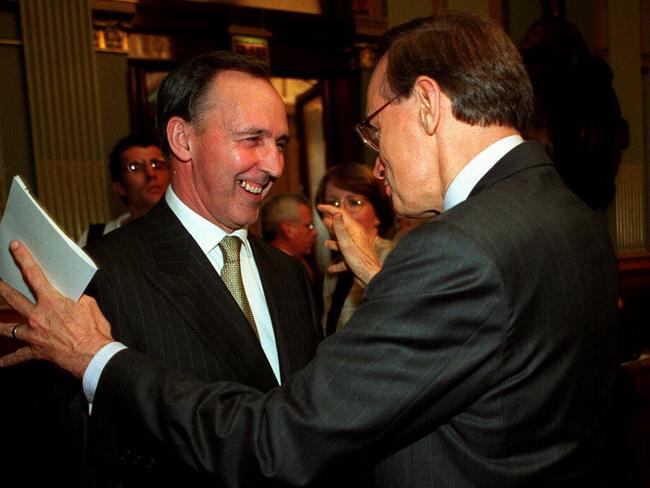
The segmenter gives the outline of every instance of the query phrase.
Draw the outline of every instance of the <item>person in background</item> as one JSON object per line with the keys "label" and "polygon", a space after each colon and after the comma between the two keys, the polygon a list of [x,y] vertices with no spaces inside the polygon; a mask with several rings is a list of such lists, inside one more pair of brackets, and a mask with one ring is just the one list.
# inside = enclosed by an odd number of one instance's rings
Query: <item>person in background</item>
{"label": "person in background", "polygon": [[[394,246],[393,242],[385,237],[392,228],[394,215],[382,183],[372,175],[372,171],[368,166],[357,163],[350,163],[330,167],[319,184],[316,194],[316,201],[321,204],[333,205],[347,210],[354,219],[362,226],[373,245],[381,263]],[[365,288],[360,282],[354,280],[353,274],[347,270],[339,273],[325,273],[323,281],[323,327],[325,335],[328,336],[344,328],[347,322],[361,302]],[[338,253],[333,253],[332,264],[341,259]]]}
{"label": "person in background", "polygon": [[78,244],[82,247],[96,239],[147,213],[164,195],[170,180],[169,165],[161,150],[155,137],[145,133],[131,133],[119,140],[110,153],[108,164],[114,191],[128,208],[128,211],[115,219],[105,223],[92,223],[79,239]]}
{"label": "person in background", "polygon": [[261,211],[262,238],[271,245],[300,260],[305,267],[312,283],[317,283],[317,276],[311,260],[317,235],[313,220],[311,207],[307,198],[299,194],[279,194],[268,198],[263,205]]}
{"label": "person in background", "polygon": [[627,122],[622,116],[618,99],[612,83],[613,79],[612,69],[604,59],[592,53],[577,27],[567,20],[563,2],[554,2],[557,8],[546,8],[543,16],[532,24],[518,47],[534,88],[535,109],[530,123],[523,134],[526,138],[539,140],[544,146],[567,186],[593,209],[604,214],[614,197],[616,189],[616,178],[623,151],[628,146],[629,134]]}
{"label": "person in background", "polygon": [[600,217],[566,186],[541,144],[520,137],[533,111],[532,87],[518,51],[506,33],[495,22],[471,13],[446,12],[393,28],[389,46],[372,73],[368,87],[367,116],[356,128],[363,141],[378,154],[373,172],[382,182],[397,214],[411,218],[437,216],[404,236],[381,266],[363,229],[342,206],[318,205],[336,238],[327,248],[339,249],[357,278],[368,284],[363,301],[344,329],[321,342],[311,363],[277,388],[265,393],[232,382],[204,383],[186,377],[130,348],[121,348],[110,335],[110,326],[90,297],[71,302],[54,290],[24,246],[14,241],[10,249],[39,300],[33,304],[0,281],[0,295],[28,319],[26,323],[1,323],[0,335],[25,342],[25,346],[0,359],[0,367],[37,359],[52,361],[84,382],[89,397],[102,408],[126,412],[190,467],[210,473],[218,483],[237,488],[254,472],[278,484],[302,486],[337,470],[342,463],[366,463],[372,470],[369,482],[377,488],[474,488],[600,486],[617,363],[617,262],[607,229]]}

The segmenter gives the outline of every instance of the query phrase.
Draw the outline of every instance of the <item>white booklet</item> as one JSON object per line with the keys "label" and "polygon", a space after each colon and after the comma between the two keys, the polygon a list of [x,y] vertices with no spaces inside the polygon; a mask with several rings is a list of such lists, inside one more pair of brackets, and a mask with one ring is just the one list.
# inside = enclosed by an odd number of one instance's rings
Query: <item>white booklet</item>
{"label": "white booklet", "polygon": [[90,257],[71,239],[67,236],[41,206],[18,175],[14,176],[4,214],[0,223],[0,278],[34,302],[35,298],[24,281],[21,273],[9,251],[9,243],[13,240],[19,240],[27,247],[54,287],[68,297],[76,301],[80,298],[98,268]]}

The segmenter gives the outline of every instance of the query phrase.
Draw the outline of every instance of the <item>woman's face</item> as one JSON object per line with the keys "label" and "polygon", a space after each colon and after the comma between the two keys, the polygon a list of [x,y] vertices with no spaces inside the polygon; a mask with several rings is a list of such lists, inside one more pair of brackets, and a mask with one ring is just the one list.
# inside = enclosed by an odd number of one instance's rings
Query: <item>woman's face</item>
{"label": "woman's face", "polygon": [[378,235],[378,228],[380,221],[372,204],[368,198],[361,194],[342,189],[329,182],[325,185],[324,197],[324,201],[345,208],[356,221],[365,228],[368,235],[374,238]]}

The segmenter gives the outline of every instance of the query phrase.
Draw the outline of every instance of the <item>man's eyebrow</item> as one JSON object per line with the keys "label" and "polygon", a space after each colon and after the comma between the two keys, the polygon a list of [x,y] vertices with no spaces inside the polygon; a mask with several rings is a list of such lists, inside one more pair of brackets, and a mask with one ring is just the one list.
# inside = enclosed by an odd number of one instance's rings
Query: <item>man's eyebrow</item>
{"label": "man's eyebrow", "polygon": [[[252,127],[246,128],[233,132],[235,136],[243,137],[248,136],[261,136],[266,137],[271,135],[271,132],[269,130],[256,127]],[[291,137],[287,134],[283,134],[277,138],[275,142],[288,143]]]}
{"label": "man's eyebrow", "polygon": [[271,134],[268,130],[256,127],[247,127],[239,130],[234,131],[234,135],[239,136],[266,136]]}

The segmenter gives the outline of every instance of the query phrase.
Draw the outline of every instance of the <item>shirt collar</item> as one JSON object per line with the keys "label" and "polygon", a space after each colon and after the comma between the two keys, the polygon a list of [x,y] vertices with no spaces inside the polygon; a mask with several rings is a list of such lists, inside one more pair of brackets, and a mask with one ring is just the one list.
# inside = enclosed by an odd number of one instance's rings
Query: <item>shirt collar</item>
{"label": "shirt collar", "polygon": [[[181,223],[196,242],[204,253],[206,254],[216,247],[223,238],[228,234],[222,229],[197,213],[187,206],[174,192],[171,185],[169,185],[166,192],[165,197],[167,203],[173,213],[177,216]],[[243,243],[242,249],[247,257],[252,257],[252,251],[247,237],[247,229],[244,228],[233,231],[230,235],[234,235],[240,238]]]}
{"label": "shirt collar", "polygon": [[467,199],[468,196],[474,187],[483,176],[507,153],[524,141],[520,135],[512,135],[501,139],[487,147],[469,162],[458,174],[454,179],[448,189],[445,195],[443,205],[443,211],[447,210]]}

